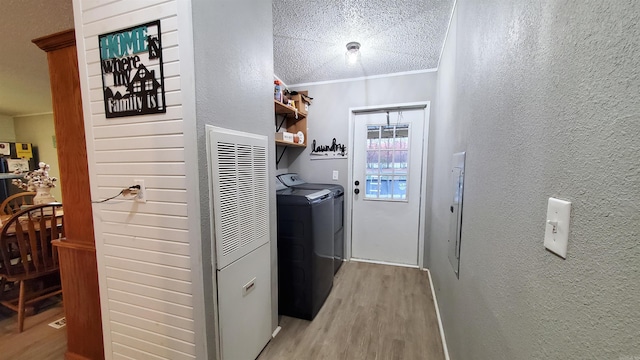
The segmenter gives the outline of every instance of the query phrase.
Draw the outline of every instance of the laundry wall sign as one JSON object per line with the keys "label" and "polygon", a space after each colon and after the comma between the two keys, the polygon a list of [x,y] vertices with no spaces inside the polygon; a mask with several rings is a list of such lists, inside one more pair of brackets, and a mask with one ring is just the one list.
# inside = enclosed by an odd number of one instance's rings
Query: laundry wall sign
{"label": "laundry wall sign", "polygon": [[333,138],[330,144],[321,144],[317,143],[315,139],[313,141],[310,155],[312,160],[321,159],[332,159],[347,158],[347,149],[346,145],[338,142],[336,138]]}
{"label": "laundry wall sign", "polygon": [[104,100],[105,114],[107,118],[159,113],[166,113],[160,21],[158,20],[152,22],[99,36],[99,44]]}

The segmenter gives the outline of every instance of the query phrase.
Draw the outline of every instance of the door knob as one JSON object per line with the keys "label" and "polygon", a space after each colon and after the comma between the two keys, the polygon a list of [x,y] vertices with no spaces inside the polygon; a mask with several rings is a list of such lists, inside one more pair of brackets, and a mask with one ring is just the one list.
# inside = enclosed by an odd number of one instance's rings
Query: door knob
{"label": "door knob", "polygon": [[356,185],[354,186],[359,186],[360,183],[357,179],[354,184]]}
{"label": "door knob", "polygon": [[356,195],[359,194],[360,190],[357,188],[353,190],[355,191],[354,192]]}

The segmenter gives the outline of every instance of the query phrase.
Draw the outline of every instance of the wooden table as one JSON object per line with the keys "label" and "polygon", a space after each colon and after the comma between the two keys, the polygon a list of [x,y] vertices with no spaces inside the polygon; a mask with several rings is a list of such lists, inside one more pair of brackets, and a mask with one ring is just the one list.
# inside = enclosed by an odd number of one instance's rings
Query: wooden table
{"label": "wooden table", "polygon": [[[0,220],[2,225],[0,227],[0,234],[4,229],[12,215],[0,215]],[[56,209],[56,217],[60,218],[64,215],[62,207],[58,209]],[[7,234],[11,235],[15,233],[15,224],[8,229]]]}
{"label": "wooden table", "polygon": [[[55,236],[55,226],[60,234],[63,212],[61,206],[51,211],[55,213],[56,220],[46,215],[50,207],[45,210],[37,208],[32,211],[30,224],[29,215],[30,211],[27,211],[16,220],[8,224],[14,215],[0,215],[1,222],[0,233],[3,248],[2,261],[0,261],[0,270],[3,274],[3,280],[0,284],[0,295],[2,295],[2,305],[18,312],[19,331],[22,332],[24,316],[32,315],[41,300],[61,293],[60,280],[52,276],[59,272],[57,256],[52,242],[47,240],[53,236],[55,241],[61,235]],[[38,290],[34,292],[27,289],[25,294],[25,281],[38,281]],[[17,223],[21,225],[26,238],[15,232]],[[27,269],[32,267],[31,262],[35,264],[35,271],[30,275]],[[26,240],[28,250],[22,248],[20,244]],[[39,220],[46,220],[46,230],[44,224]],[[29,238],[32,234],[36,238]],[[38,254],[34,259],[33,254]],[[46,238],[42,235],[46,232]],[[5,265],[8,269],[2,269]],[[48,229],[52,230],[50,235]]]}
{"label": "wooden table", "polygon": [[[18,240],[15,233],[15,222],[8,226],[11,226],[7,229],[5,240],[5,246],[11,248],[16,245]],[[0,235],[4,230],[12,216],[13,215],[0,215],[0,220],[2,221],[2,225],[0,227]],[[26,217],[23,221],[22,219],[19,220],[23,227],[23,231],[26,233],[28,230],[27,220]],[[61,207],[55,211],[56,215],[56,218],[61,218],[63,215],[63,211]],[[10,253],[12,264],[14,260],[18,261],[19,253]],[[36,232],[40,232],[40,224],[37,220],[34,223],[34,229]],[[51,227],[51,223],[49,220],[47,223],[47,228]],[[60,229],[63,223],[59,221],[60,223],[56,225]],[[0,257],[0,272],[2,267],[2,261]],[[1,294],[4,289],[0,289]],[[58,239],[52,239],[55,240],[60,240]]]}

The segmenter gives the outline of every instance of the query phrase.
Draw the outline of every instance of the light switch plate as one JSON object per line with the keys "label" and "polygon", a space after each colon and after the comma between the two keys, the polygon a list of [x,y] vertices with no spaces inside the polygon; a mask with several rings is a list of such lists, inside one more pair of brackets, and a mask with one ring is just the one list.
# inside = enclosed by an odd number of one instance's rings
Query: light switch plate
{"label": "light switch plate", "polygon": [[548,203],[545,234],[544,245],[547,249],[566,259],[569,233],[571,206],[571,202],[566,201],[554,198],[549,198]]}
{"label": "light switch plate", "polygon": [[337,170],[333,170],[333,180],[338,180],[339,172]]}

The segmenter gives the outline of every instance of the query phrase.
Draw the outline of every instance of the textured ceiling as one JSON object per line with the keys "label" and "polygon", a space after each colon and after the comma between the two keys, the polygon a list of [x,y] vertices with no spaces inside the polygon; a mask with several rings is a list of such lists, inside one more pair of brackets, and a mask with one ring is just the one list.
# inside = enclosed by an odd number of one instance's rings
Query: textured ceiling
{"label": "textured ceiling", "polygon": [[[273,0],[274,32],[274,73],[288,84],[322,81],[436,68],[454,1],[444,0]],[[31,43],[32,39],[47,35],[73,27],[72,0],[0,0],[0,47],[3,51],[0,60],[0,114],[12,116],[52,111],[46,54]],[[354,66],[348,66],[345,61],[346,43],[356,40],[362,44],[360,62]]]}
{"label": "textured ceiling", "polygon": [[[454,1],[449,0],[273,0],[274,34],[274,73],[287,84],[295,84],[437,68],[439,59]],[[346,44],[351,41],[361,42],[361,62],[350,67],[345,60]]]}
{"label": "textured ceiling", "polygon": [[52,110],[46,53],[31,42],[32,39],[73,28],[72,0],[1,0],[0,5],[0,48],[2,52],[0,59],[0,114],[11,116],[47,112]]}

